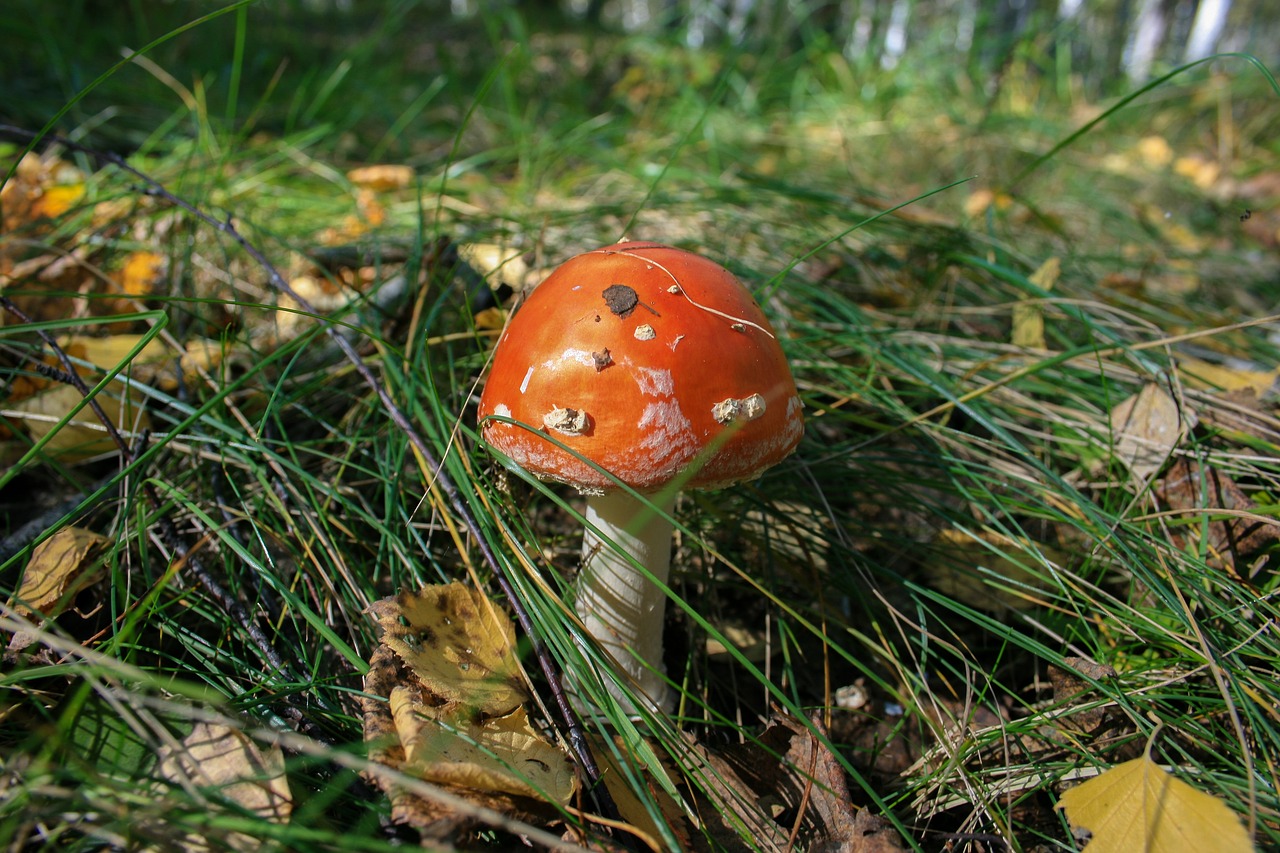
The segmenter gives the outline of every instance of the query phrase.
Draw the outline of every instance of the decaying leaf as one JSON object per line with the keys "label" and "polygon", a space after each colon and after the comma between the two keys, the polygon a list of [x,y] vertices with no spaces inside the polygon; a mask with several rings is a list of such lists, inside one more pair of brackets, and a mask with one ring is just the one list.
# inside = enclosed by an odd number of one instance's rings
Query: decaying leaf
{"label": "decaying leaf", "polygon": [[[850,853],[888,853],[905,849],[897,832],[886,822],[864,810],[858,811],[851,803],[844,772],[835,756],[806,725],[790,717],[774,716],[757,739],[714,752],[696,745],[689,760],[702,762],[701,774],[716,802],[698,812],[708,821],[707,831],[733,849],[741,841],[736,837],[742,825],[749,829],[752,849],[775,851],[805,850],[838,850]],[[718,813],[724,825],[712,823]],[[815,721],[815,731],[822,731]]]}
{"label": "decaying leaf", "polygon": [[[243,809],[278,823],[287,822],[292,810],[292,799],[284,769],[283,756],[278,746],[261,747],[242,732],[224,725],[200,722],[178,747],[161,747],[156,775],[211,801],[228,801]],[[262,840],[240,832],[214,839],[188,835],[183,845],[184,850],[212,850],[216,849],[259,850]]]}
{"label": "decaying leaf", "polygon": [[1175,778],[1145,756],[1116,766],[1096,777],[1062,794],[1058,808],[1064,809],[1071,824],[1092,831],[1092,839],[1085,848],[1086,853],[1182,853],[1200,850],[1218,853],[1246,853],[1254,848],[1238,817],[1221,801]]}
{"label": "decaying leaf", "polygon": [[1248,559],[1280,538],[1280,525],[1274,520],[1250,513],[1255,507],[1254,503],[1229,476],[1215,468],[1187,459],[1178,459],[1168,470],[1155,489],[1155,495],[1166,508],[1187,512],[1186,518],[1193,521],[1198,517],[1213,517],[1216,511],[1222,516],[1204,524],[1196,523],[1178,526],[1172,538],[1180,548],[1185,544],[1187,536],[1197,536],[1203,530],[1206,536],[1205,543],[1209,564],[1239,570]]}
{"label": "decaying leaf", "polygon": [[[482,593],[458,583],[430,587],[374,603],[372,610],[384,632],[382,645],[374,652],[365,678],[364,727],[371,760],[428,782],[470,802],[523,821],[545,824],[558,820],[561,814],[548,803],[567,804],[577,790],[577,777],[565,754],[532,727],[521,703],[526,696],[514,652],[514,629],[508,617],[496,610]],[[481,824],[477,815],[404,789],[375,773],[372,777],[391,799],[393,820],[419,828],[424,840],[455,843],[459,835]]]}
{"label": "decaying leaf", "polygon": [[438,708],[425,703],[421,687],[397,686],[390,696],[391,711],[405,755],[402,771],[424,780],[478,790],[502,792],[567,804],[576,789],[574,770],[563,753],[532,728],[522,706],[506,715],[477,722],[461,717],[443,721],[437,718]]}
{"label": "decaying leaf", "polygon": [[16,612],[29,619],[37,612],[47,617],[53,617],[66,608],[77,591],[91,585],[103,576],[104,570],[97,558],[110,539],[83,528],[66,527],[35,547],[28,563],[17,596]]}
{"label": "decaying leaf", "polygon": [[444,701],[460,704],[492,717],[507,714],[527,698],[515,653],[515,632],[511,620],[492,606],[481,590],[473,590],[460,583],[425,587],[416,594],[407,593],[375,603],[372,609],[384,633],[380,639],[403,659],[426,689]]}
{"label": "decaying leaf", "polygon": [[1113,408],[1110,417],[1111,428],[1114,434],[1114,456],[1127,467],[1136,480],[1145,481],[1161,468],[1194,423],[1194,415],[1181,409],[1173,398],[1157,384],[1149,383],[1138,392]]}

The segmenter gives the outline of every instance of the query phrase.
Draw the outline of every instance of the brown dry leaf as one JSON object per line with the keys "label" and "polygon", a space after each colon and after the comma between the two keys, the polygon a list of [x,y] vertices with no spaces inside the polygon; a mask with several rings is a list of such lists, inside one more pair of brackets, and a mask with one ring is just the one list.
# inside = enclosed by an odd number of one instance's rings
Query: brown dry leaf
{"label": "brown dry leaf", "polygon": [[384,164],[356,168],[347,172],[347,178],[358,187],[376,192],[386,192],[405,188],[411,185],[414,179],[414,171],[410,166]]}
{"label": "brown dry leaf", "polygon": [[37,612],[51,618],[64,610],[76,593],[98,581],[105,572],[97,558],[111,539],[82,528],[66,527],[35,547],[27,565],[17,597],[16,612],[30,619]]}
{"label": "brown dry leaf", "polygon": [[[1016,346],[1037,349],[1046,349],[1043,309],[1038,301],[1024,301],[1013,305],[1011,342]],[[1051,257],[1042,264],[1029,278],[1030,283],[1046,291],[1051,291],[1060,274],[1061,264],[1059,258]]]}
{"label": "brown dry leaf", "polygon": [[397,686],[390,695],[391,714],[406,757],[401,771],[426,781],[489,792],[500,792],[560,803],[568,803],[577,788],[574,769],[562,752],[532,728],[522,706],[504,716],[487,718],[475,723],[462,714],[443,721],[439,713],[450,706],[433,706],[426,703],[421,687]]}
{"label": "brown dry leaf", "polygon": [[[1060,707],[1083,704],[1074,700],[1094,689],[1093,682],[1114,678],[1118,675],[1113,667],[1084,658],[1069,656],[1064,659],[1064,667],[1049,666],[1049,675],[1053,690],[1053,701]],[[1115,715],[1115,711],[1104,706],[1098,706],[1078,710],[1072,709],[1070,713],[1055,716],[1055,724],[1066,730],[1088,733],[1094,732]]]}
{"label": "brown dry leaf", "polygon": [[[203,792],[213,798],[230,801],[242,808],[277,823],[287,823],[292,811],[292,799],[284,769],[283,756],[278,746],[261,747],[241,732],[225,725],[199,722],[178,747],[162,746],[158,751],[157,775],[183,787]],[[183,850],[259,850],[262,840],[239,832],[213,839],[190,835],[185,839]]]}
{"label": "brown dry leaf", "polygon": [[1092,840],[1085,846],[1085,853],[1180,853],[1211,850],[1217,853],[1247,853],[1254,848],[1240,820],[1223,802],[1177,779],[1145,756],[1116,766],[1096,777],[1067,791],[1062,795],[1058,808],[1064,809],[1071,824],[1092,831]]}
{"label": "brown dry leaf", "polygon": [[1137,481],[1146,481],[1161,468],[1195,422],[1193,413],[1187,412],[1185,417],[1175,400],[1156,383],[1148,383],[1137,393],[1114,407],[1110,415],[1110,422],[1115,441],[1113,452],[1116,459],[1125,465]]}
{"label": "brown dry leaf", "polygon": [[[698,758],[689,760],[705,763],[702,773],[717,801],[699,812],[708,818],[723,813],[724,827],[709,825],[705,828],[732,850],[740,842],[735,825],[748,827],[753,849],[779,851],[798,849],[840,850],[849,853],[888,853],[904,850],[900,836],[886,822],[852,805],[843,769],[835,757],[810,729],[794,718],[774,716],[758,739],[713,753],[697,745]],[[798,825],[794,844],[791,838]],[[812,725],[821,732],[816,720]]]}
{"label": "brown dry leaf", "polygon": [[1183,517],[1192,522],[1177,529],[1186,533],[1174,533],[1173,540],[1178,547],[1183,547],[1186,536],[1198,536],[1204,529],[1210,565],[1224,566],[1237,570],[1252,556],[1280,539],[1280,522],[1256,516],[1226,515],[1203,526],[1195,521],[1221,511],[1248,513],[1257,506],[1230,477],[1214,468],[1186,459],[1179,459],[1171,466],[1155,490],[1156,496],[1167,509],[1192,512]]}
{"label": "brown dry leaf", "polygon": [[[1036,559],[1032,554],[1038,554],[1056,567],[1064,565],[1068,557],[1045,544],[1011,538],[994,531],[967,532],[956,528],[939,531],[932,543],[938,555],[924,563],[923,570],[930,586],[952,598],[986,612],[999,612],[1005,609],[1026,610],[1044,603],[1036,595],[1054,588],[1042,575],[1026,567]],[[1007,588],[998,584],[1000,578],[1008,582]],[[1027,555],[1017,560],[1017,555]]]}
{"label": "brown dry leaf", "polygon": [[527,699],[520,668],[514,653],[515,635],[511,620],[493,607],[482,591],[457,583],[425,587],[416,594],[406,593],[374,603],[372,610],[384,632],[380,640],[403,659],[427,690],[448,702],[459,703],[490,716],[507,714]]}

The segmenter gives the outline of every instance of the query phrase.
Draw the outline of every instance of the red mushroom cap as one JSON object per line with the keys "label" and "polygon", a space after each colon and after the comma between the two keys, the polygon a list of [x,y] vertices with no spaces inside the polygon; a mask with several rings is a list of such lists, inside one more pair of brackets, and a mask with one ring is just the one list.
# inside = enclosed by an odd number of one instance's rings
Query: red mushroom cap
{"label": "red mushroom cap", "polygon": [[[615,483],[588,464],[546,439],[549,435],[639,491],[656,490],[689,468],[688,486],[717,487],[753,478],[794,451],[803,431],[802,407],[789,367],[767,319],[744,286],[724,268],[693,253],[655,243],[629,241],[570,258],[533,291],[512,318],[498,344],[479,408],[484,440],[537,477],[571,484],[586,492],[608,491]],[[528,427],[485,419],[493,414],[513,419]]]}

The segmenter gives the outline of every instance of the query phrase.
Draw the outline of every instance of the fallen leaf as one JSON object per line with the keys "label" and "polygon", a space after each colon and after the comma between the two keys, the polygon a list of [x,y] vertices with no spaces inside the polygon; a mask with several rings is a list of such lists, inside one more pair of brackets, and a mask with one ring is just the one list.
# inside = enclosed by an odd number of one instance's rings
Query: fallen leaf
{"label": "fallen leaf", "polygon": [[1216,853],[1246,853],[1254,848],[1239,818],[1223,802],[1181,781],[1144,756],[1116,766],[1096,777],[1065,792],[1056,808],[1064,809],[1070,824],[1092,831],[1092,838],[1085,848],[1085,853],[1181,853],[1212,850]]}
{"label": "fallen leaf", "polygon": [[[1042,306],[1038,300],[1027,300],[1016,303],[1013,307],[1011,343],[1015,346],[1037,349],[1045,349],[1044,319]],[[1051,257],[1042,264],[1029,278],[1030,283],[1046,291],[1051,291],[1060,274],[1061,263],[1057,257]]]}
{"label": "fallen leaf", "polygon": [[527,698],[515,650],[515,636],[512,621],[493,607],[482,591],[457,583],[425,587],[416,594],[407,593],[375,603],[372,609],[383,631],[381,642],[393,649],[428,689],[444,701],[460,703],[490,716],[506,715]]}
{"label": "fallen leaf", "polygon": [[385,192],[405,188],[413,182],[414,172],[412,168],[406,165],[389,165],[385,164],[360,167],[347,171],[347,178],[358,187],[378,192]]}
{"label": "fallen leaf", "polygon": [[1174,152],[1170,145],[1162,136],[1151,135],[1141,138],[1135,147],[1136,153],[1143,166],[1151,170],[1157,170],[1167,167],[1174,159]]}
{"label": "fallen leaf", "polygon": [[[200,721],[178,747],[163,746],[158,751],[157,776],[217,799],[233,803],[240,808],[276,823],[287,823],[292,811],[292,799],[284,769],[283,756],[278,746],[261,747],[242,732],[224,725]],[[243,833],[232,833],[215,839],[192,834],[186,836],[182,850],[261,850],[262,839]]]}
{"label": "fallen leaf", "polygon": [[523,289],[530,272],[529,267],[521,251],[509,246],[489,243],[465,243],[457,245],[458,255],[477,272],[496,283],[505,284],[518,291]]}
{"label": "fallen leaf", "polygon": [[1215,388],[1227,391],[1252,390],[1258,398],[1264,398],[1275,390],[1280,379],[1280,368],[1265,370],[1249,367],[1234,367],[1216,364],[1200,359],[1188,356],[1179,356],[1177,364],[1179,375],[1191,388]]}
{"label": "fallen leaf", "polygon": [[420,688],[398,685],[390,695],[391,714],[406,756],[401,771],[424,780],[482,791],[501,792],[561,803],[568,803],[576,789],[574,769],[562,752],[532,728],[522,706],[504,716],[473,722],[462,714],[446,720],[437,719],[438,708],[428,705]]}
{"label": "fallen leaf", "polygon": [[17,613],[30,618],[36,611],[47,617],[55,616],[66,608],[76,592],[93,584],[103,576],[104,570],[97,558],[106,544],[110,542],[108,538],[83,528],[65,527],[35,547],[22,578],[22,582],[17,594]]}
{"label": "fallen leaf", "polygon": [[1194,414],[1181,410],[1175,400],[1156,383],[1148,383],[1137,393],[1114,407],[1110,415],[1110,422],[1114,437],[1113,456],[1128,468],[1135,480],[1145,481],[1161,468],[1194,423]]}
{"label": "fallen leaf", "polygon": [[1167,509],[1187,512],[1184,517],[1191,523],[1177,527],[1172,539],[1178,547],[1184,547],[1186,536],[1199,536],[1202,530],[1207,538],[1205,543],[1210,564],[1238,570],[1249,558],[1280,539],[1280,522],[1258,516],[1248,517],[1220,511],[1222,517],[1215,520],[1207,520],[1219,510],[1234,513],[1248,513],[1256,508],[1254,503],[1229,476],[1215,468],[1187,459],[1179,459],[1171,466],[1155,489],[1155,495]]}
{"label": "fallen leaf", "polygon": [[[9,418],[22,423],[33,441],[37,441],[53,433],[43,448],[43,453],[70,461],[74,461],[117,451],[117,447],[92,409],[87,405],[58,430],[58,423],[84,398],[74,386],[57,385],[29,398],[12,403],[8,411]],[[119,391],[121,383],[116,382],[95,397],[106,417],[127,436],[150,427],[149,417],[141,407],[140,395],[136,392],[121,398]]]}
{"label": "fallen leaf", "polygon": [[143,251],[131,253],[126,259],[119,274],[121,288],[126,295],[137,297],[143,297],[153,293],[167,266],[167,259],[162,255],[152,252]]}
{"label": "fallen leaf", "polygon": [[1221,167],[1217,162],[1201,155],[1191,155],[1177,158],[1173,164],[1173,171],[1178,175],[1189,179],[1199,190],[1206,191],[1212,188],[1217,181],[1221,174]]}
{"label": "fallen leaf", "polygon": [[969,195],[964,202],[964,211],[969,217],[974,218],[985,215],[988,209],[993,209],[997,212],[1002,212],[1009,209],[1013,203],[1012,197],[1004,193],[998,193],[988,189],[979,189]]}

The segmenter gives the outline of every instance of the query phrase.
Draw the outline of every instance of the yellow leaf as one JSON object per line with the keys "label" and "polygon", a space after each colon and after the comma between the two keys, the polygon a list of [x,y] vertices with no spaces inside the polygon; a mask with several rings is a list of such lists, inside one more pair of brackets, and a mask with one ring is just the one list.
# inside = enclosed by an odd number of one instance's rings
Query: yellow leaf
{"label": "yellow leaf", "polygon": [[1118,404],[1111,412],[1110,421],[1115,439],[1114,454],[1130,471],[1136,479],[1145,480],[1161,468],[1166,460],[1195,421],[1193,412],[1183,413],[1174,399],[1157,384],[1149,382],[1141,391]]}
{"label": "yellow leaf", "polygon": [[1071,824],[1090,830],[1093,836],[1084,853],[1181,853],[1212,850],[1216,853],[1245,853],[1254,849],[1249,837],[1239,819],[1224,803],[1170,775],[1148,758],[1144,757],[1123,763],[1064,793],[1058,807],[1064,810]]}
{"label": "yellow leaf", "polygon": [[431,782],[454,785],[479,791],[500,792],[564,803],[568,803],[576,788],[576,779],[572,766],[563,753],[532,728],[522,706],[504,716],[473,723],[463,715],[453,715],[446,721],[435,719],[436,709],[424,704],[421,690],[403,686],[394,688],[390,697],[391,710],[405,753],[403,772]]}
{"label": "yellow leaf", "polygon": [[103,574],[103,567],[95,559],[109,539],[86,529],[69,527],[60,530],[35,548],[25,570],[17,596],[19,613],[30,617],[35,611],[52,618],[64,609],[76,592],[96,582]]}
{"label": "yellow leaf", "polygon": [[[73,461],[116,451],[117,447],[92,409],[86,405],[43,446],[44,453]],[[82,400],[81,392],[69,385],[57,385],[43,392],[11,404],[9,412],[14,419],[22,422],[32,440],[39,440],[55,430],[57,423]],[[149,429],[149,417],[141,408],[137,393],[121,398],[120,383],[116,382],[95,397],[109,421],[128,437],[135,430]]]}
{"label": "yellow leaf", "polygon": [[79,183],[64,185],[60,185],[47,188],[33,206],[32,214],[33,218],[45,218],[54,219],[66,213],[71,207],[82,199],[84,195],[84,185]]}
{"label": "yellow leaf", "polygon": [[1168,142],[1162,136],[1152,135],[1141,138],[1136,147],[1136,152],[1143,165],[1149,169],[1155,170],[1167,167],[1174,160],[1174,153]]}
{"label": "yellow leaf", "polygon": [[[1013,305],[1012,343],[1016,346],[1040,349],[1046,348],[1043,311],[1041,305],[1034,301],[1024,301]],[[1060,274],[1060,260],[1054,256],[1047,260],[1029,278],[1030,283],[1044,290],[1048,291],[1052,289]]]}
{"label": "yellow leaf", "polygon": [[372,190],[376,192],[382,192],[401,189],[410,185],[414,178],[414,172],[411,167],[404,165],[374,165],[352,169],[347,174],[347,178],[358,187]]}
{"label": "yellow leaf", "polygon": [[1004,193],[998,193],[988,189],[981,189],[969,194],[964,203],[964,211],[969,217],[974,218],[985,215],[988,209],[992,208],[997,212],[1002,212],[1009,209],[1012,205],[1013,201],[1012,197]]}
{"label": "yellow leaf", "polygon": [[1188,386],[1199,388],[1217,388],[1227,391],[1252,390],[1257,397],[1261,398],[1271,393],[1280,379],[1280,368],[1267,371],[1242,368],[1236,368],[1215,364],[1194,357],[1179,355],[1178,366],[1179,375]]}
{"label": "yellow leaf", "polygon": [[384,633],[380,641],[392,648],[431,692],[446,701],[460,703],[489,715],[507,714],[527,698],[514,650],[515,633],[511,620],[492,606],[482,591],[455,583],[425,587],[416,594],[407,593],[375,603],[372,609]]}
{"label": "yellow leaf", "polygon": [[165,271],[167,262],[165,257],[157,253],[144,251],[131,253],[126,260],[120,272],[120,283],[122,291],[131,296],[145,296],[151,294]]}

